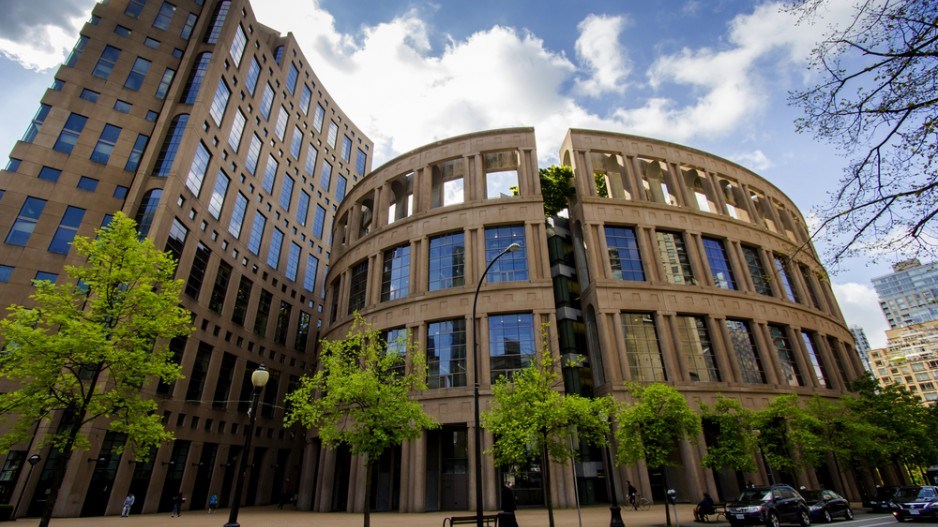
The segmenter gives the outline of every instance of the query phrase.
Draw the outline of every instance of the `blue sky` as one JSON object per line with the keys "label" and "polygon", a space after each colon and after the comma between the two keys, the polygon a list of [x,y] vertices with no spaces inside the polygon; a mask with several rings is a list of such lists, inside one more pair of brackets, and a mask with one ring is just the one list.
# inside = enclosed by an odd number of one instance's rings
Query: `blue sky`
{"label": "blue sky", "polygon": [[[754,170],[790,196],[806,216],[835,187],[846,160],[836,151],[794,131],[799,111],[787,105],[787,93],[813,81],[805,59],[827,24],[845,21],[852,0],[832,0],[815,24],[799,23],[776,3],[735,0],[582,1],[538,0],[415,1],[365,0],[254,0],[253,5],[260,22],[284,32],[292,31],[326,88],[346,112],[375,142],[375,166],[417,146],[462,133],[511,126],[535,126],[542,167],[556,161],[560,142],[567,128],[592,128],[650,136],[709,151]],[[0,102],[4,123],[0,130],[0,151],[7,152],[24,130],[94,3],[90,0],[3,0],[9,15],[0,21],[0,76],[5,95]],[[873,346],[884,344],[885,321],[878,307],[869,278],[889,273],[889,257],[854,260],[831,279],[848,323],[863,326]],[[191,0],[176,0],[181,7]]]}

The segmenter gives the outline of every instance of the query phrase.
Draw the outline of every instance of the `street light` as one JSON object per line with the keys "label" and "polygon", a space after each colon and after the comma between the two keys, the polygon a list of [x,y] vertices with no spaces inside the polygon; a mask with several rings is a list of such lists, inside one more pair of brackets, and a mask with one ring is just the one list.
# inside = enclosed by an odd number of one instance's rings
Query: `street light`
{"label": "street light", "polygon": [[229,519],[224,527],[240,527],[238,521],[238,516],[242,492],[248,464],[247,463],[250,452],[255,422],[259,396],[269,379],[269,373],[264,365],[259,365],[257,369],[251,374],[251,381],[253,389],[249,411],[249,421],[245,443],[240,462],[240,476],[237,482]]}
{"label": "street light", "polygon": [[478,340],[476,332],[476,311],[479,292],[487,274],[496,261],[507,253],[513,252],[521,248],[520,243],[512,243],[490,261],[478,281],[472,305],[471,328],[473,340],[473,356],[474,390],[473,394],[474,408],[475,441],[476,497],[476,513],[477,527],[483,527],[483,496],[482,473],[482,436],[480,422],[479,389],[480,381],[478,351]]}
{"label": "street light", "polygon": [[38,454],[33,454],[26,459],[30,466],[24,485],[12,514],[11,520],[15,520],[24,494],[25,494],[28,487],[28,483],[30,479],[34,466],[41,461],[41,456]]}

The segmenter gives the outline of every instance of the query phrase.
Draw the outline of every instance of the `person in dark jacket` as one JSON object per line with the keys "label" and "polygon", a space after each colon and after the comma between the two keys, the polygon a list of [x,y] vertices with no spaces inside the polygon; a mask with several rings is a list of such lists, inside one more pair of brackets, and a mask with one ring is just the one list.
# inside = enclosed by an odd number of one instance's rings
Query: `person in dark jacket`
{"label": "person in dark jacket", "polygon": [[715,514],[716,511],[714,502],[711,496],[706,491],[703,495],[703,499],[699,502],[694,510],[695,521],[706,521],[706,516],[709,515]]}
{"label": "person in dark jacket", "polygon": [[516,502],[513,489],[507,484],[503,484],[501,492],[501,502],[503,512],[499,514],[498,523],[499,527],[518,527],[517,521],[515,516],[516,506]]}

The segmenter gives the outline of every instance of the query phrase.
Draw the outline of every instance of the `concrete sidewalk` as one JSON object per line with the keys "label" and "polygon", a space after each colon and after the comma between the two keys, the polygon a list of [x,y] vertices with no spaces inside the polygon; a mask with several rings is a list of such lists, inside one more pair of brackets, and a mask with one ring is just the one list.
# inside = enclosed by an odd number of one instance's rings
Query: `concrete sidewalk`
{"label": "concrete sidewalk", "polygon": [[[213,515],[203,511],[184,511],[181,517],[171,518],[169,513],[134,515],[128,518],[116,516],[77,518],[53,518],[50,527],[222,527],[228,520],[229,509],[221,509]],[[359,527],[363,525],[363,515],[359,513],[315,513],[288,509],[280,510],[273,506],[241,508],[238,522],[245,527]],[[472,516],[470,511],[443,511],[423,513],[401,513],[393,512],[371,513],[371,527],[441,527],[445,518],[452,516]],[[654,505],[647,511],[638,511],[622,508],[622,517],[626,527],[655,527],[665,525],[664,505]],[[601,527],[609,525],[610,513],[608,506],[589,506],[581,509],[582,525],[586,527]],[[516,514],[520,527],[540,527],[549,525],[547,509],[520,509]],[[555,527],[579,527],[577,509],[554,510]],[[677,504],[679,525],[703,525],[693,523],[693,504]],[[32,527],[38,525],[38,518],[19,518],[13,526]],[[726,526],[726,521],[715,524]]]}

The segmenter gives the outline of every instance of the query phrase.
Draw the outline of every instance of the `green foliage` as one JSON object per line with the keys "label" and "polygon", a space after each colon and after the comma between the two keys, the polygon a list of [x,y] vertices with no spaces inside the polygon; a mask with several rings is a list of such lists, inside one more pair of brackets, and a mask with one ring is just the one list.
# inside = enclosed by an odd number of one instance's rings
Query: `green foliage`
{"label": "green foliage", "polygon": [[701,415],[704,421],[714,425],[715,431],[714,444],[707,443],[707,454],[701,459],[704,466],[716,470],[727,468],[737,471],[746,472],[754,472],[756,468],[754,460],[756,442],[752,433],[753,423],[753,416],[752,412],[744,408],[738,400],[728,398],[719,394],[712,408],[707,405],[701,404]]}
{"label": "green foliage", "polygon": [[603,172],[594,172],[593,176],[594,178],[595,188],[596,188],[598,197],[605,198],[609,197],[608,187],[606,179],[606,174]]}
{"label": "green foliage", "polygon": [[[143,398],[141,387],[148,377],[158,377],[167,383],[180,379],[180,369],[167,349],[166,340],[190,333],[190,313],[178,305],[182,281],[173,279],[177,264],[170,254],[156,250],[149,239],[139,240],[134,221],[118,212],[109,226],[99,230],[97,239],[75,238],[72,249],[88,259],[84,266],[65,266],[68,280],[56,284],[46,281],[36,282],[32,308],[15,305],[8,307],[8,317],[0,322],[6,350],[0,356],[0,376],[18,387],[0,396],[0,410],[4,418],[16,417],[10,431],[0,438],[0,450],[5,451],[33,436],[38,423],[51,431],[39,439],[62,450],[66,458],[73,449],[86,449],[90,444],[81,426],[103,417],[99,425],[124,434],[138,459],[174,436],[162,426],[155,401]],[[52,419],[63,414],[63,426],[56,427]]]}
{"label": "green foliage", "polygon": [[699,416],[689,408],[685,399],[675,388],[661,383],[642,385],[627,382],[626,386],[630,389],[634,404],[622,406],[616,414],[616,424],[615,437],[618,444],[617,455],[617,464],[633,465],[643,458],[649,467],[655,468],[674,465],[671,458],[680,441],[686,439],[696,444],[701,431],[701,421]]}
{"label": "green foliage", "polygon": [[575,188],[569,183],[573,176],[573,172],[570,167],[564,166],[553,165],[549,167],[540,169],[539,173],[545,216],[549,217],[555,216],[561,211],[567,208],[569,199],[575,196]]}
{"label": "green foliage", "polygon": [[318,430],[318,434],[323,443],[334,448],[341,444],[348,445],[353,455],[363,456],[370,466],[388,448],[419,437],[423,430],[437,428],[437,423],[424,412],[419,402],[411,399],[412,393],[426,389],[426,368],[423,355],[417,352],[406,354],[410,359],[410,370],[404,373],[402,367],[406,359],[404,354],[386,352],[387,343],[381,339],[379,331],[371,327],[357,314],[351,329],[344,340],[323,340],[320,358],[320,369],[312,376],[302,376],[298,388],[286,396],[286,406],[290,409],[285,416],[285,426],[299,423],[306,428]]}
{"label": "green foliage", "polygon": [[758,432],[758,441],[766,463],[774,469],[790,472],[802,467],[814,467],[819,465],[820,439],[813,433],[816,427],[814,417],[800,403],[800,397],[795,394],[785,394],[774,398],[767,407],[754,413],[754,426]]}

